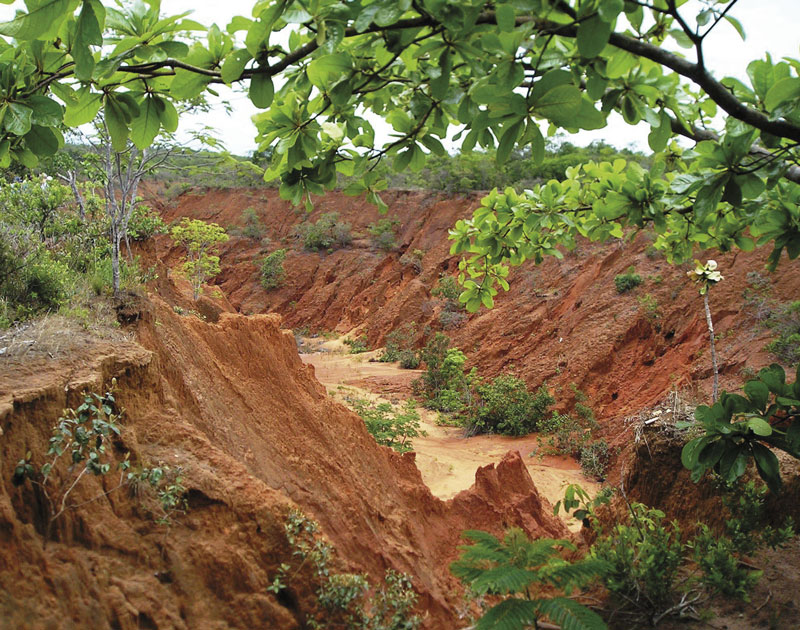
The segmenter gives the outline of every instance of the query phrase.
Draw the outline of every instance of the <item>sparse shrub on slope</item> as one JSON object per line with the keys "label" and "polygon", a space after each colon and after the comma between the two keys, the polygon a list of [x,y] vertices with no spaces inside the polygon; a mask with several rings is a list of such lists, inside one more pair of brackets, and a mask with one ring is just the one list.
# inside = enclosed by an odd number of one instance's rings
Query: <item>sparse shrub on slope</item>
{"label": "sparse shrub on slope", "polygon": [[264,289],[268,290],[282,286],[286,278],[286,274],[284,266],[287,250],[285,249],[278,249],[266,256],[261,263],[261,284]]}
{"label": "sparse shrub on slope", "polygon": [[375,439],[378,444],[385,445],[401,453],[413,450],[412,439],[425,434],[420,429],[420,417],[413,401],[407,401],[401,410],[388,403],[375,404],[365,399],[355,399],[349,401],[355,411],[365,422],[368,431]]}
{"label": "sparse shrub on slope", "polygon": [[329,250],[346,247],[353,241],[350,224],[340,221],[337,212],[323,214],[315,223],[304,222],[295,227],[295,234],[303,243],[304,248],[310,251]]}
{"label": "sparse shrub on slope", "polygon": [[313,609],[302,611],[308,628],[320,630],[324,628],[342,628],[348,630],[418,630],[423,620],[413,612],[418,600],[409,576],[390,569],[386,571],[383,583],[372,586],[366,574],[338,573],[330,566],[335,550],[319,533],[319,525],[298,510],[291,510],[288,515],[284,527],[287,541],[291,554],[290,562],[282,563],[267,590],[279,597],[294,596],[293,578],[298,578],[307,584],[309,580],[315,589],[316,601],[312,602]]}
{"label": "sparse shrub on slope", "polygon": [[386,217],[368,225],[367,230],[370,235],[372,244],[376,248],[386,251],[392,251],[397,245],[395,235],[395,231],[400,222],[397,220]]}
{"label": "sparse shrub on slope", "polygon": [[640,275],[636,273],[634,267],[632,266],[628,268],[627,273],[616,275],[614,281],[615,287],[618,293],[621,294],[628,292],[640,285],[643,281]]}

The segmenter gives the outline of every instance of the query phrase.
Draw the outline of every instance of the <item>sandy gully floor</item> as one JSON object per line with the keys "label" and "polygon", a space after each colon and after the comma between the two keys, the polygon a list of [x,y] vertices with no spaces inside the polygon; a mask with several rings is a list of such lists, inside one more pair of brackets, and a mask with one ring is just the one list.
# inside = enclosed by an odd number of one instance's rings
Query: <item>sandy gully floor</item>
{"label": "sandy gully floor", "polygon": [[[538,489],[552,503],[562,499],[566,485],[578,483],[593,496],[599,489],[600,484],[582,474],[576,461],[570,458],[537,455],[537,435],[518,438],[493,435],[486,435],[464,438],[460,428],[436,425],[436,414],[419,407],[423,427],[428,436],[413,439],[417,465],[424,480],[434,495],[445,500],[474,484],[476,468],[500,461],[508,450],[519,450]],[[397,364],[370,362],[381,351],[352,355],[346,353],[349,348],[336,339],[316,344],[318,351],[300,355],[303,361],[314,366],[317,379],[326,387],[330,395],[340,400],[348,396],[399,403],[408,398],[409,383],[422,372],[399,369]],[[564,519],[570,529],[579,529],[579,524],[573,519]],[[363,388],[365,380],[369,382],[371,391]]]}

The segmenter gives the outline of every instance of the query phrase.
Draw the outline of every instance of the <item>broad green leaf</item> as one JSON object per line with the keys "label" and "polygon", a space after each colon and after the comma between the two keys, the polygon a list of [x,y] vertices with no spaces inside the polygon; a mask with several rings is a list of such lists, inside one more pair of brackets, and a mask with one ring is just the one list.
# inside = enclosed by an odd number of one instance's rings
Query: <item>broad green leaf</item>
{"label": "broad green leaf", "polygon": [[755,417],[757,418],[752,418],[747,421],[748,427],[752,430],[755,435],[762,436],[768,436],[772,434],[772,428],[770,424],[763,419]]}
{"label": "broad green leaf", "polygon": [[255,106],[261,109],[269,108],[272,103],[274,96],[274,86],[271,77],[266,74],[256,74],[251,77],[250,84],[249,97]]}
{"label": "broad green leaf", "polygon": [[102,98],[100,94],[92,93],[87,85],[75,92],[76,100],[67,104],[64,116],[64,122],[67,126],[76,127],[90,122],[95,119],[102,105]]}
{"label": "broad green leaf", "polygon": [[179,100],[188,100],[196,97],[203,93],[210,82],[210,78],[200,74],[182,69],[177,69],[175,76],[171,83],[169,92],[172,97]]}
{"label": "broad green leaf", "polygon": [[22,13],[10,21],[0,23],[0,34],[20,40],[34,40],[52,31],[77,7],[79,0],[45,0],[40,3],[27,2],[29,7],[34,6],[35,8],[27,13]]}
{"label": "broad green leaf", "polygon": [[488,610],[477,622],[474,626],[475,630],[509,630],[513,628],[523,628],[531,626],[536,619],[536,602],[514,598],[508,598]]}
{"label": "broad green leaf", "polygon": [[759,378],[766,384],[770,391],[778,395],[783,395],[786,388],[785,381],[785,373],[782,367],[777,364],[772,364],[768,367],[762,368],[758,374]]}
{"label": "broad green leaf", "polygon": [[84,0],[77,22],[71,51],[75,64],[75,76],[82,81],[87,81],[91,78],[95,65],[94,57],[90,45],[101,46],[103,42],[102,32],[105,19],[105,9],[98,0]]}
{"label": "broad green leaf", "polygon": [[224,82],[229,85],[240,78],[244,70],[247,63],[253,58],[250,52],[245,49],[239,49],[228,55],[225,60],[221,68],[221,77]]}
{"label": "broad green leaf", "polygon": [[496,154],[496,160],[498,164],[503,164],[508,158],[519,137],[524,121],[519,120],[505,130],[500,140]]}
{"label": "broad green leaf", "polygon": [[25,141],[30,150],[38,156],[50,156],[55,154],[64,145],[64,139],[59,130],[37,125],[32,125],[31,129],[25,136]]}
{"label": "broad green leaf", "polygon": [[578,27],[577,34],[577,44],[579,53],[586,58],[594,58],[601,52],[608,42],[611,32],[611,24],[605,21],[598,16],[594,16],[590,18],[582,21]]}
{"label": "broad green leaf", "polygon": [[507,4],[502,4],[497,7],[495,12],[497,24],[501,31],[511,32],[515,26],[515,13],[513,7]]}
{"label": "broad green leaf", "polygon": [[778,81],[769,88],[764,99],[764,104],[767,109],[772,111],[785,102],[800,98],[800,78],[796,77],[787,77]]}
{"label": "broad green leaf", "polygon": [[537,114],[559,124],[559,121],[564,123],[569,124],[570,118],[576,114],[580,108],[581,98],[581,94],[578,88],[573,85],[560,85],[550,90],[541,96],[537,101],[535,105],[535,110]]}
{"label": "broad green leaf", "polygon": [[145,149],[152,144],[161,128],[161,118],[160,113],[164,108],[163,101],[154,99],[156,98],[149,95],[144,101],[139,111],[139,115],[131,121],[131,139],[138,149]]}
{"label": "broad green leaf", "polygon": [[116,101],[112,97],[107,95],[105,100],[104,115],[105,123],[108,129],[114,151],[119,152],[123,152],[127,147],[127,142],[130,131],[126,122],[127,114]]}
{"label": "broad green leaf", "polygon": [[26,99],[25,104],[31,107],[32,111],[31,123],[43,126],[57,126],[63,121],[63,108],[58,103],[47,97],[42,95],[32,95]]}
{"label": "broad green leaf", "polygon": [[330,87],[329,83],[351,69],[351,60],[349,55],[345,53],[336,53],[315,58],[309,64],[306,69],[306,73],[310,82],[314,85],[320,88],[325,88]]}
{"label": "broad green leaf", "polygon": [[10,102],[3,121],[4,126],[7,131],[18,136],[26,135],[31,129],[33,110],[29,107],[20,103]]}
{"label": "broad green leaf", "polygon": [[759,380],[752,380],[745,383],[743,390],[753,403],[757,409],[761,410],[765,408],[769,397],[769,390],[766,384]]}
{"label": "broad green leaf", "polygon": [[773,493],[779,492],[781,485],[781,480],[778,460],[774,453],[767,447],[757,442],[753,442],[750,446],[753,454],[758,472]]}
{"label": "broad green leaf", "polygon": [[170,100],[156,96],[155,98],[161,102],[162,106],[158,111],[160,122],[165,131],[172,133],[177,130],[179,121],[177,110]]}

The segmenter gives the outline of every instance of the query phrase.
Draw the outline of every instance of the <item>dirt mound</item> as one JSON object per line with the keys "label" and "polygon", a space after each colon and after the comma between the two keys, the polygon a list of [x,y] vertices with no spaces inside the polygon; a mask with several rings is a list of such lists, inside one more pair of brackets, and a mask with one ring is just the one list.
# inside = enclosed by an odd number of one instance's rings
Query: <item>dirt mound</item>
{"label": "dirt mound", "polygon": [[[280,330],[280,319],[273,315],[247,317],[220,312],[216,324],[180,313],[157,297],[140,304],[135,326],[139,343],[97,344],[72,354],[69,361],[41,359],[34,365],[4,367],[0,382],[0,591],[2,628],[61,628],[67,618],[75,627],[148,628],[298,628],[315,595],[302,574],[290,586],[292,596],[277,597],[266,590],[281,563],[292,559],[282,527],[287,510],[294,505],[321,523],[323,532],[339,551],[337,563],[342,569],[366,571],[378,580],[389,567],[412,574],[429,628],[457,627],[458,588],[446,568],[455,556],[461,530],[473,527],[497,532],[516,524],[534,535],[563,536],[567,533],[536,489],[518,454],[510,453],[500,464],[479,469],[474,487],[445,502],[434,497],[422,482],[411,454],[401,456],[375,444],[358,417],[325,396],[310,367],[301,364],[291,332]],[[98,389],[112,377],[119,379],[118,401],[125,409],[125,428],[117,450],[131,452],[134,463],[183,466],[189,511],[168,528],[154,523],[140,498],[123,489],[91,501],[118,480],[82,482],[73,495],[76,503],[89,502],[57,519],[52,542],[45,547],[42,535],[46,519],[42,496],[28,484],[18,488],[10,483],[11,471],[26,450],[44,454],[52,425],[65,406],[75,406],[82,389]]]}

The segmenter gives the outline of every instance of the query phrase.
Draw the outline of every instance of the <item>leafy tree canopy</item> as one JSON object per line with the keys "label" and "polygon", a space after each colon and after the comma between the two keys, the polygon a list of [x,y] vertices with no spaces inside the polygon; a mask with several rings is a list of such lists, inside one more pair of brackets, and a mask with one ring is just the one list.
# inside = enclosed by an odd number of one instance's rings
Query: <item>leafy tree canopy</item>
{"label": "leafy tree canopy", "polygon": [[[471,310],[490,304],[497,285],[506,288],[507,264],[558,253],[557,245],[570,246],[578,235],[596,239],[622,236],[626,228],[653,227],[659,236],[656,243],[672,259],[687,259],[694,247],[743,248],[772,242],[771,266],[775,268],[784,249],[792,259],[800,255],[800,149],[800,60],[763,58],[747,65],[748,81],[713,77],[704,63],[704,44],[710,31],[728,22],[743,35],[742,26],[728,14],[736,0],[706,0],[691,4],[675,0],[257,0],[248,16],[235,16],[228,25],[205,27],[183,15],[162,15],[159,0],[106,5],[100,0],[25,0],[26,10],[0,26],[0,166],[31,165],[63,146],[62,126],[79,126],[103,114],[114,148],[122,150],[128,139],[143,149],[162,131],[178,127],[177,101],[196,99],[220,84],[242,84],[261,113],[255,116],[261,150],[272,152],[266,179],[281,178],[281,195],[297,204],[335,185],[338,173],[354,177],[347,190],[382,206],[378,192],[387,185],[373,167],[381,158],[391,157],[396,171],[422,169],[427,153],[443,154],[442,140],[454,134],[462,149],[496,148],[497,162],[504,162],[515,147],[526,146],[539,161],[545,149],[544,131],[603,128],[611,111],[618,111],[630,125],[644,120],[650,127],[649,146],[658,154],[649,172],[623,160],[572,167],[565,181],[546,183],[522,194],[509,190],[490,194],[471,220],[459,222],[452,232],[453,252],[466,254],[463,300]],[[369,115],[381,117],[395,130],[392,140],[378,147]],[[680,134],[697,142],[687,153],[670,140]],[[669,51],[676,44],[686,49],[685,55]]]}

